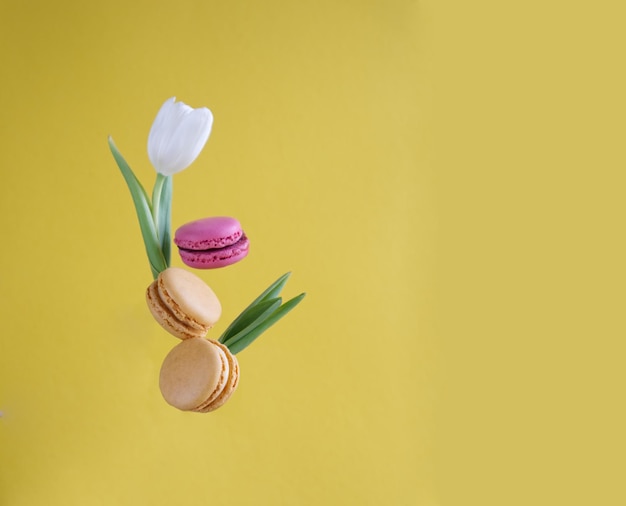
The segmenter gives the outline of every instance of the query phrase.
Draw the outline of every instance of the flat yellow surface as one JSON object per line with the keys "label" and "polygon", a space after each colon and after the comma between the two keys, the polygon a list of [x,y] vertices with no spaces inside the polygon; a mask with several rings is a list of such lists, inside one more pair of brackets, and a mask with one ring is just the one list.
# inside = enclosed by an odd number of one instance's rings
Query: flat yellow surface
{"label": "flat yellow surface", "polygon": [[[38,1],[0,5],[0,220],[3,239],[0,254],[0,502],[1,506],[250,505],[493,506],[624,504],[624,432],[626,259],[624,17],[618,2],[385,1],[223,2]],[[212,136],[197,162],[174,178],[173,226],[213,214],[237,216],[251,240],[251,255],[238,265],[199,274],[219,296],[225,311],[213,334],[217,336],[246,304],[281,273],[293,271],[284,295],[308,294],[299,308],[239,355],[241,387],[222,409],[207,415],[177,412],[162,400],[157,386],[160,363],[176,342],[150,316],[143,297],[151,278],[130,196],[105,143],[110,133],[144,185],[151,189],[155,177],[145,152],[149,128],[163,100],[174,95],[193,106],[209,106],[216,117]]]}

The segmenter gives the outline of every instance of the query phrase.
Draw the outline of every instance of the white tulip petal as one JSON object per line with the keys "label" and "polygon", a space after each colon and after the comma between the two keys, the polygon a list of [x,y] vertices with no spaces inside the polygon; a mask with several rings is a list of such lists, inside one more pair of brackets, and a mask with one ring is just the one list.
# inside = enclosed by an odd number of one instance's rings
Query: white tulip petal
{"label": "white tulip petal", "polygon": [[148,151],[149,157],[156,170],[160,173],[162,166],[161,161],[164,150],[163,144],[169,135],[166,132],[167,128],[172,122],[173,113],[175,108],[175,96],[165,101],[160,109],[152,125],[148,139]]}
{"label": "white tulip petal", "polygon": [[169,124],[172,114],[175,97],[172,97],[165,102],[160,109],[153,123],[149,134],[148,143],[148,150],[153,152],[156,148],[157,139],[161,134],[165,125]]}
{"label": "white tulip petal", "polygon": [[171,156],[168,161],[170,170],[174,173],[181,171],[188,167],[197,158],[204,147],[209,137],[211,130],[213,118],[209,110],[205,108],[191,111],[178,126],[170,139],[168,151]]}

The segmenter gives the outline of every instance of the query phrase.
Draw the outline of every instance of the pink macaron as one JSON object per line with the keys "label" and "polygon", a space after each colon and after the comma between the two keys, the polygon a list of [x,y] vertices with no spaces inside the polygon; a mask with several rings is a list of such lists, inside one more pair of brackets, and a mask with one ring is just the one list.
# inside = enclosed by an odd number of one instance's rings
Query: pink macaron
{"label": "pink macaron", "polygon": [[249,247],[249,241],[242,229],[238,220],[230,217],[210,217],[188,223],[175,230],[174,242],[178,247],[180,256],[184,264],[190,267],[200,269],[209,269],[223,267],[236,263],[248,255]]}

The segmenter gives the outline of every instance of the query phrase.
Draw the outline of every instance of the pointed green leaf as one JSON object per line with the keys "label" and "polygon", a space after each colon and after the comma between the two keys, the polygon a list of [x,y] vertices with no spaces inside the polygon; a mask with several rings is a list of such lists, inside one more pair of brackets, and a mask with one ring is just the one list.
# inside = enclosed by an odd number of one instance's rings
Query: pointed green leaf
{"label": "pointed green leaf", "polygon": [[306,294],[302,293],[285,303],[259,325],[255,327],[248,333],[243,336],[236,341],[228,345],[229,350],[234,354],[238,353],[248,346],[266,330],[278,321],[290,311],[304,298]]}
{"label": "pointed green leaf", "polygon": [[292,272],[287,272],[280,277],[273,283],[258,297],[250,304],[253,305],[264,300],[275,297],[279,295],[290,276]]}
{"label": "pointed green leaf", "polygon": [[121,154],[117,149],[111,137],[109,137],[108,141],[110,149],[117,164],[126,182],[131,194],[135,207],[141,231],[153,276],[156,278],[156,275],[167,267],[159,242],[155,225],[152,216],[152,209],[147,195],[144,189]]}
{"label": "pointed green leaf", "polygon": [[229,326],[222,334],[218,340],[223,343],[232,336],[239,332],[257,319],[259,315],[263,313],[268,307],[273,306],[276,301],[279,307],[282,300],[281,298],[274,298],[260,302],[253,306],[250,306],[243,311]]}
{"label": "pointed green leaf", "polygon": [[[279,278],[274,282],[260,295],[240,313],[238,317],[233,321],[220,338],[220,342],[223,342],[230,335],[237,332],[243,328],[240,324],[241,320],[245,318],[249,311],[253,310],[259,303],[277,297],[287,281],[291,273],[286,273]],[[234,327],[239,329],[233,331]]]}
{"label": "pointed green leaf", "polygon": [[238,323],[220,337],[220,341],[227,346],[229,342],[235,342],[243,335],[247,333],[278,309],[282,303],[282,299],[279,297],[264,301],[259,303],[250,310],[246,314]]}

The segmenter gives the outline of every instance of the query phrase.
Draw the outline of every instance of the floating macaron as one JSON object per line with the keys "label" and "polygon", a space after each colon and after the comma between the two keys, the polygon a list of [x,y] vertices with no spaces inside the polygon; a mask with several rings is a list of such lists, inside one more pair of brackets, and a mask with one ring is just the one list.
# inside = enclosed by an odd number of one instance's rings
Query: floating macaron
{"label": "floating macaron", "polygon": [[183,269],[175,267],[170,267],[160,273],[155,281],[150,284],[146,292],[146,300],[149,308],[156,321],[166,330],[176,337],[186,339],[205,336],[210,328],[220,319],[222,308],[216,295],[206,283],[194,274]]}
{"label": "floating macaron", "polygon": [[227,401],[238,386],[239,378],[239,368],[237,360],[227,347],[217,341],[200,338],[191,338],[183,341],[173,348],[165,358],[160,371],[159,385],[163,397],[168,404],[180,410],[206,413],[214,410],[221,406]]}
{"label": "floating macaron", "polygon": [[174,242],[178,247],[180,256],[184,264],[190,267],[198,269],[210,269],[224,267],[236,263],[247,256],[249,249],[249,241],[242,229],[239,221],[234,218],[221,216],[222,217],[210,217],[190,222],[177,229],[174,236]]}

